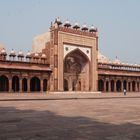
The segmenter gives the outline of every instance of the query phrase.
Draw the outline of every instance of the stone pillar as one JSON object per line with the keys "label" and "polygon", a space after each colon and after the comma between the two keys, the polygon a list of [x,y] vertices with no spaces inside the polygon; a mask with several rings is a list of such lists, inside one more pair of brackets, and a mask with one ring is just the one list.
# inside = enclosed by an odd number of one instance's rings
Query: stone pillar
{"label": "stone pillar", "polygon": [[12,92],[12,77],[10,77],[9,80],[9,92]]}
{"label": "stone pillar", "polygon": [[135,83],[135,92],[138,92],[138,88],[137,81]]}
{"label": "stone pillar", "polygon": [[126,91],[128,91],[128,81],[126,81]]}
{"label": "stone pillar", "polygon": [[109,85],[108,90],[110,93],[111,91],[111,81],[109,79],[108,83],[108,87]]}
{"label": "stone pillar", "polygon": [[132,82],[130,82],[130,92],[132,92]]}
{"label": "stone pillar", "polygon": [[43,79],[40,79],[40,91],[43,92]]}
{"label": "stone pillar", "polygon": [[114,80],[114,92],[116,92],[116,80]]}
{"label": "stone pillar", "polygon": [[138,92],[140,91],[139,88],[139,82],[137,82]]}
{"label": "stone pillar", "polygon": [[122,80],[121,82],[121,91],[122,93],[124,89],[124,85]]}
{"label": "stone pillar", "polygon": [[19,91],[21,94],[22,90],[22,78],[19,78]]}
{"label": "stone pillar", "polygon": [[27,81],[27,92],[30,92],[30,78],[28,78]]}
{"label": "stone pillar", "polygon": [[104,92],[106,92],[106,80],[104,80]]}

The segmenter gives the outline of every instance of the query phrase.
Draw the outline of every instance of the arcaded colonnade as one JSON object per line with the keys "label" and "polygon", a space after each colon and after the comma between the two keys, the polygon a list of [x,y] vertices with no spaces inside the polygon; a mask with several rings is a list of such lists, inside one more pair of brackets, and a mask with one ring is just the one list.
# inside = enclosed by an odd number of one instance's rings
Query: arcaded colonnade
{"label": "arcaded colonnade", "polygon": [[43,92],[49,90],[49,84],[48,80],[49,81],[48,77],[45,77],[41,78],[41,76],[27,76],[27,77],[16,75],[0,75],[0,92],[38,92],[36,91]]}
{"label": "arcaded colonnade", "polygon": [[125,88],[127,92],[139,92],[140,90],[140,79],[133,77],[122,77],[124,76],[120,77],[106,76],[102,77],[104,76],[99,76],[98,83],[98,90],[104,92],[123,92],[123,91]]}

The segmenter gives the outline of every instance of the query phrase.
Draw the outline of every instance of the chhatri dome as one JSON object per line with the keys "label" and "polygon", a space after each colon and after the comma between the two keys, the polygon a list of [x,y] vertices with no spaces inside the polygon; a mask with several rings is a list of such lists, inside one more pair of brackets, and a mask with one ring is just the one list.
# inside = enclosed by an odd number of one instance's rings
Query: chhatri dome
{"label": "chhatri dome", "polygon": [[109,63],[110,62],[108,58],[107,57],[103,55],[98,51],[98,62],[101,63]]}
{"label": "chhatri dome", "polygon": [[112,62],[115,64],[121,64],[121,62],[118,58],[117,55],[116,57]]}

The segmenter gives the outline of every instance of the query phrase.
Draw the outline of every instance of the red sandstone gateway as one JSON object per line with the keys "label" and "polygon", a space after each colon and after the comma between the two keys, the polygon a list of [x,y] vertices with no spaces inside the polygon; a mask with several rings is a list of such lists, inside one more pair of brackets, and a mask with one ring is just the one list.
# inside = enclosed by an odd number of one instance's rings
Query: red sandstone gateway
{"label": "red sandstone gateway", "polygon": [[136,92],[140,90],[139,88],[140,78],[139,80],[140,72],[140,65],[133,65],[122,63],[117,58],[113,61],[110,61],[104,56],[98,52],[98,33],[97,29],[92,25],[89,29],[86,24],[81,27],[77,22],[72,26],[69,21],[66,21],[63,26],[61,21],[58,17],[50,27],[50,31],[38,36],[33,39],[32,51],[27,53],[26,57],[20,49],[18,55],[13,49],[9,55],[9,60],[7,54],[4,48],[0,51],[0,92],[30,92],[41,91],[41,92],[49,90],[50,91],[90,91],[94,92],[99,90],[105,92],[122,92],[125,88],[127,92],[132,91]]}

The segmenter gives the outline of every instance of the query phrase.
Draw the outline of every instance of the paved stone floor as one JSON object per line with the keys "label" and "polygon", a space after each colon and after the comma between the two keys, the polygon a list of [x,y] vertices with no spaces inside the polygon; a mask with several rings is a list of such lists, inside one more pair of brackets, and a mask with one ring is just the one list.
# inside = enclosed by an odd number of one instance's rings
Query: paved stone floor
{"label": "paved stone floor", "polygon": [[140,140],[140,98],[123,98],[117,99],[113,98],[111,99],[89,99],[67,100],[51,100],[17,101],[0,101],[0,140]]}

